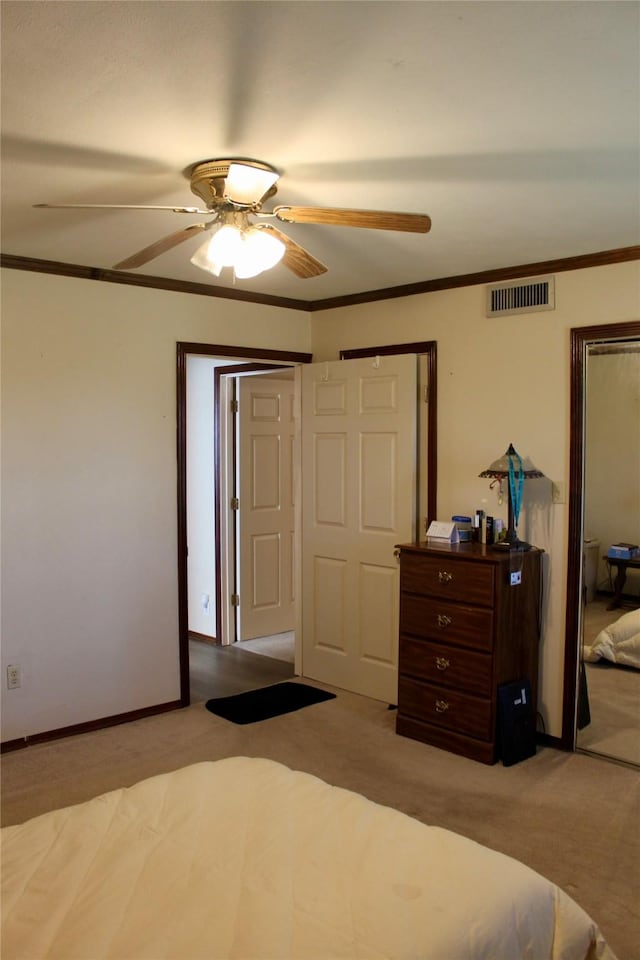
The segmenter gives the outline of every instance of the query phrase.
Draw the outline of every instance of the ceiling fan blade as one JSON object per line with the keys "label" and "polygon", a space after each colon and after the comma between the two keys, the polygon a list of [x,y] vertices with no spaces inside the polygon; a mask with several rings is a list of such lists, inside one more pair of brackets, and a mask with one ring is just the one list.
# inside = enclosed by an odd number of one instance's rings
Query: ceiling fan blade
{"label": "ceiling fan blade", "polygon": [[281,221],[296,223],[312,223],[339,226],[346,226],[407,232],[427,233],[431,228],[431,219],[427,215],[381,211],[357,210],[337,208],[325,208],[280,205],[272,211]]}
{"label": "ceiling fan blade", "polygon": [[328,268],[305,249],[285,234],[273,226],[269,225],[260,228],[272,232],[286,247],[285,253],[281,262],[298,277],[304,279],[322,275]]}
{"label": "ceiling fan blade", "polygon": [[33,205],[34,208],[43,209],[117,209],[140,210],[154,210],[169,211],[177,213],[206,214],[211,212],[208,210],[203,210],[197,207],[150,205],[105,204],[60,204],[38,203]]}
{"label": "ceiling fan blade", "polygon": [[235,162],[231,161],[225,180],[224,197],[240,204],[250,204],[260,202],[271,190],[279,178],[278,172],[266,164],[255,161],[249,163]]}
{"label": "ceiling fan blade", "polygon": [[210,225],[205,223],[193,224],[157,241],[126,259],[114,265],[113,270],[124,270],[139,267],[200,232],[207,229]]}

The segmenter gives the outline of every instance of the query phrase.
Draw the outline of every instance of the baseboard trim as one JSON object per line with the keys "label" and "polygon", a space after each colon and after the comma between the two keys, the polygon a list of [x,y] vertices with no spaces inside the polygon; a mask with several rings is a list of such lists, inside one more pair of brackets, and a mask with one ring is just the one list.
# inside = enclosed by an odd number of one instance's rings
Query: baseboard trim
{"label": "baseboard trim", "polygon": [[0,754],[14,751],[31,745],[95,731],[181,708],[187,705],[177,700],[99,719],[26,736],[22,738],[6,741],[0,744]]}
{"label": "baseboard trim", "polygon": [[540,732],[536,732],[536,741],[538,745],[550,747],[567,752],[564,747],[560,738],[552,736],[548,734]]}

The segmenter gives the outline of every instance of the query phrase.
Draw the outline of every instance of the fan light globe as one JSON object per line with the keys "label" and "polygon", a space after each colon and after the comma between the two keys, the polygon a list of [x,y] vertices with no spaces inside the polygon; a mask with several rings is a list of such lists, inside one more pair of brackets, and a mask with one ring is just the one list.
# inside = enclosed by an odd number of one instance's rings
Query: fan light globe
{"label": "fan light globe", "polygon": [[219,276],[223,267],[233,265],[240,249],[242,244],[241,230],[232,224],[224,224],[216,231],[212,237],[199,247],[191,258],[191,262],[198,267]]}
{"label": "fan light globe", "polygon": [[223,266],[233,266],[240,253],[242,246],[242,234],[239,227],[229,224],[225,224],[216,231],[210,241],[206,252],[206,256],[210,261]]}
{"label": "fan light globe", "polygon": [[252,277],[275,266],[283,257],[285,250],[285,245],[276,237],[266,230],[253,227],[242,234],[242,241],[234,264],[235,274],[239,279]]}
{"label": "fan light globe", "polygon": [[244,229],[234,224],[227,223],[221,226],[212,237],[199,247],[191,258],[191,263],[219,277],[224,267],[233,267],[236,278],[241,279],[253,277],[275,266],[282,258],[285,252],[285,244],[268,230],[255,227]]}
{"label": "fan light globe", "polygon": [[261,169],[253,165],[231,162],[225,184],[225,196],[237,203],[248,204],[256,203],[266,194],[279,178],[279,174],[273,170]]}

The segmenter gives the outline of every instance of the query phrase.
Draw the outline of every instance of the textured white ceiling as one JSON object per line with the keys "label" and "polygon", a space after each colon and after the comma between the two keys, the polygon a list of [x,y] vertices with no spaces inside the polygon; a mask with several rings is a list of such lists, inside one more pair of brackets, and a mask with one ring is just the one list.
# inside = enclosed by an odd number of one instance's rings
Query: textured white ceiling
{"label": "textured white ceiling", "polygon": [[[629,246],[640,242],[640,6],[634,2],[455,2],[327,2],[193,2],[189,0],[1,2],[2,23],[2,253],[105,268],[200,217],[141,211],[51,211],[31,209],[35,202],[198,204],[182,171],[197,160],[248,155],[274,164],[282,173],[275,202],[429,213],[434,224],[429,235],[417,235],[313,225],[290,225],[282,228],[330,267],[325,276],[301,281],[283,267],[236,285],[238,289],[309,300]],[[226,286],[188,262],[199,241],[192,239],[135,272]]]}

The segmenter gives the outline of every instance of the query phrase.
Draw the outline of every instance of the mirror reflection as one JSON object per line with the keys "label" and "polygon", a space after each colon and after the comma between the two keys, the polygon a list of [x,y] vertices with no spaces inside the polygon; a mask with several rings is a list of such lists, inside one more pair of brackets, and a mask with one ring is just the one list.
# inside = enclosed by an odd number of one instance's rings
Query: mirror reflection
{"label": "mirror reflection", "polygon": [[613,343],[601,342],[587,346],[585,396],[584,447],[584,488],[581,655],[579,676],[576,748],[640,766],[640,548],[640,359],[640,340]]}

